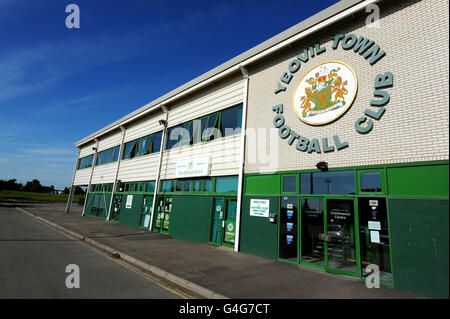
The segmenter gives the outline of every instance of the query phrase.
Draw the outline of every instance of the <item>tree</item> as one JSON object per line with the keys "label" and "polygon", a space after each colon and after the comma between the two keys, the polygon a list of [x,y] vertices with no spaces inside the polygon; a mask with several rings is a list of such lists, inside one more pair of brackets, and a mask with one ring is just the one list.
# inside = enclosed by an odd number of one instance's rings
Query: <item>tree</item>
{"label": "tree", "polygon": [[63,194],[69,194],[70,193],[70,189],[67,187],[65,187],[63,191]]}

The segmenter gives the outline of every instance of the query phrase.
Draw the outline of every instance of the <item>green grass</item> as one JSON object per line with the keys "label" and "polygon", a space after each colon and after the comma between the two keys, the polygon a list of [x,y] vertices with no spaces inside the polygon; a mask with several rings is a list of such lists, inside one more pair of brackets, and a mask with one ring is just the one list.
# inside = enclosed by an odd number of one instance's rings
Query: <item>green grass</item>
{"label": "green grass", "polygon": [[[15,191],[9,191],[5,190],[0,192],[0,201],[5,201],[9,199],[23,199],[36,201],[59,202],[67,202],[68,198],[68,195],[64,195],[44,193],[27,192]],[[80,199],[84,200],[84,195],[74,195],[73,199],[73,203],[78,203]]]}

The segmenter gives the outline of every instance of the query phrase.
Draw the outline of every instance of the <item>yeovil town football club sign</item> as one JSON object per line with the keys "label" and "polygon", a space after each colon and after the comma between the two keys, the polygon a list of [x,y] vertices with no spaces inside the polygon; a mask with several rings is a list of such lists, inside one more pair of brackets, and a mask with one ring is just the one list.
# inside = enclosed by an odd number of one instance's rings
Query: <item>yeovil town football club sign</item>
{"label": "yeovil town football club sign", "polygon": [[[356,74],[349,65],[341,61],[327,61],[314,66],[303,74],[297,84],[292,99],[292,107],[298,118],[306,125],[317,126],[324,125],[334,122],[344,115],[354,102],[358,88],[358,82]],[[327,137],[317,138],[306,137],[297,133],[286,123],[283,115],[284,105],[279,103],[271,108],[277,115],[273,118],[273,123],[282,139],[286,139],[289,145],[295,145],[297,150],[310,153],[332,152],[341,150],[349,146],[348,142],[340,140],[337,134],[332,136],[333,146]],[[390,101],[390,95],[385,89],[393,86],[393,75],[389,71],[375,76],[374,93],[374,99],[369,101],[369,106],[361,117],[356,120],[354,127],[359,134],[368,134],[372,129],[374,124],[373,120],[380,120],[385,111],[385,105]],[[336,50],[340,47],[345,50],[351,50],[368,60],[370,65],[374,65],[386,55],[375,42],[360,36],[339,34],[332,37],[332,49]],[[295,74],[300,68],[302,63],[306,63],[317,55],[326,52],[326,48],[317,43],[307,48],[288,64],[288,71],[282,74],[273,93],[277,95],[286,91],[286,85],[290,84]]]}
{"label": "yeovil town football club sign", "polygon": [[340,117],[351,105],[355,97],[357,89],[357,79],[355,74],[351,68],[342,62],[326,62],[316,66],[305,74],[299,82],[293,96],[293,104],[294,110],[301,121],[311,125],[321,125],[329,123]]}

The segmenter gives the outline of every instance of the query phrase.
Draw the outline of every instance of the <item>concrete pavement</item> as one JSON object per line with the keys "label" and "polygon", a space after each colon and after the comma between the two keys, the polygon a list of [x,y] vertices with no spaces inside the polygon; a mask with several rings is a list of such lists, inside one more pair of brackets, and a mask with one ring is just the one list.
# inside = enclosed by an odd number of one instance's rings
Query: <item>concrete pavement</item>
{"label": "concrete pavement", "polygon": [[420,298],[419,296],[385,287],[377,289],[367,289],[361,280],[315,270],[304,267],[289,265],[273,260],[241,252],[237,253],[230,249],[203,244],[197,244],[175,239],[170,236],[132,228],[119,224],[91,218],[81,217],[81,208],[75,204],[70,214],[64,214],[64,204],[18,202],[1,205],[20,208],[38,217],[42,218],[79,234],[86,240],[92,240],[105,246],[125,253],[139,263],[155,267],[166,272],[165,277],[170,280],[171,276],[186,280],[186,284],[196,285],[198,289],[205,288],[204,296],[211,297],[214,292],[216,297],[225,296],[232,298],[255,298],[260,299],[269,298],[320,299],[335,298],[367,298],[371,299],[384,298],[394,299],[399,298]]}
{"label": "concrete pavement", "polygon": [[[72,298],[95,299],[101,298],[110,299],[148,299],[161,298],[166,299],[181,298],[181,295],[169,290],[120,264],[101,254],[83,242],[70,238],[50,227],[11,208],[5,207],[0,207],[0,299],[20,298],[33,299],[57,299]],[[80,287],[70,289],[66,288],[66,279],[69,274],[65,271],[68,264],[74,264],[78,266],[80,271]]]}

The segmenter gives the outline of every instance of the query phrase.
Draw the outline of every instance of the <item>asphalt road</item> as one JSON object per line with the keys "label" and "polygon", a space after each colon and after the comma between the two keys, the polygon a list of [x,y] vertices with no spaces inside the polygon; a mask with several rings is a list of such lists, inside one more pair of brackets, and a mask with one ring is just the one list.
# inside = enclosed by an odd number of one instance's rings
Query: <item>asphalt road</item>
{"label": "asphalt road", "polygon": [[[124,299],[159,298],[163,299],[182,298],[177,292],[157,283],[144,275],[135,271],[81,242],[66,236],[60,232],[25,215],[12,208],[0,207],[0,299],[11,298],[80,298],[93,299],[97,298],[116,299]],[[80,272],[80,288],[74,288],[70,289],[66,287],[66,278],[74,273],[66,273],[66,267],[70,264],[78,265]]]}

